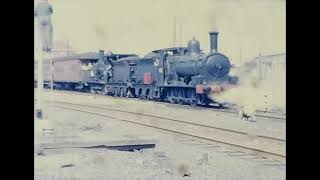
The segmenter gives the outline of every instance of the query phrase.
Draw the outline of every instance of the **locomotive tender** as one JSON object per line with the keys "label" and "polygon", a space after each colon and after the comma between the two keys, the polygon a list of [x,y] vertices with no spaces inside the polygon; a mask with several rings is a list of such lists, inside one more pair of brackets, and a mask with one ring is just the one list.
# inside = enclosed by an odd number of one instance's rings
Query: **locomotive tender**
{"label": "locomotive tender", "polygon": [[[217,87],[221,89],[221,84],[234,84],[238,81],[237,77],[228,76],[231,66],[229,59],[224,55],[218,52],[217,45],[218,32],[210,32],[210,52],[206,54],[200,50],[200,43],[194,38],[188,42],[188,47],[178,47],[156,50],[141,58],[133,54],[120,55],[109,52],[105,53],[101,50],[97,56],[84,60],[84,58],[78,58],[82,65],[81,71],[83,75],[82,80],[75,81],[75,87],[80,90],[90,90],[90,92],[105,95],[121,96],[152,100],[165,101],[173,103],[196,105],[207,105],[215,101],[209,96]],[[61,88],[61,82],[54,77],[54,86]]]}

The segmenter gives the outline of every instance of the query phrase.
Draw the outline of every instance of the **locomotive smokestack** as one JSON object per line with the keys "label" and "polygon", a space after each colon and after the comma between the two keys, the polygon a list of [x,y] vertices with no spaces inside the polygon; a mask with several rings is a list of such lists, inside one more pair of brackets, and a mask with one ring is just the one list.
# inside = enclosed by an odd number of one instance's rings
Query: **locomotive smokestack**
{"label": "locomotive smokestack", "polygon": [[217,42],[218,36],[218,32],[214,31],[210,32],[209,31],[210,41],[210,48],[211,52],[217,52],[218,48],[217,50]]}

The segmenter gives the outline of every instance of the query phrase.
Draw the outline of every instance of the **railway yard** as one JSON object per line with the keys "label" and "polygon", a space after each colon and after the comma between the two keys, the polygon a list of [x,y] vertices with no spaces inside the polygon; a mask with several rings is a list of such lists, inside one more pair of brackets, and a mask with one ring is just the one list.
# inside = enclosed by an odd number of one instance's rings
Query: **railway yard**
{"label": "railway yard", "polygon": [[257,111],[255,121],[246,121],[240,119],[235,109],[218,109],[195,107],[132,99],[63,91],[55,91],[45,90],[43,94],[44,104],[44,120],[35,120],[35,179],[256,179],[285,179],[286,161],[286,116],[277,112],[269,112]]}

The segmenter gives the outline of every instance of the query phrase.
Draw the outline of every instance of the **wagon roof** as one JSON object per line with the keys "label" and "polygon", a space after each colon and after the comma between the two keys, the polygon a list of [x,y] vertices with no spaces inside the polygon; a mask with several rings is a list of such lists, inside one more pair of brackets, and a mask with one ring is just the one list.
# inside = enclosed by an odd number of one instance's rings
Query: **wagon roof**
{"label": "wagon roof", "polygon": [[[63,61],[80,60],[87,60],[85,59],[94,60],[98,60],[99,58],[99,53],[95,52],[88,52],[86,53],[74,54],[74,55],[58,57],[53,58],[52,60],[56,62],[57,61]],[[108,57],[115,57],[119,58],[131,56],[138,56],[134,54],[110,54],[112,55],[108,55]],[[107,55],[103,56],[106,57],[107,57]],[[47,59],[44,61],[48,60],[50,59]]]}

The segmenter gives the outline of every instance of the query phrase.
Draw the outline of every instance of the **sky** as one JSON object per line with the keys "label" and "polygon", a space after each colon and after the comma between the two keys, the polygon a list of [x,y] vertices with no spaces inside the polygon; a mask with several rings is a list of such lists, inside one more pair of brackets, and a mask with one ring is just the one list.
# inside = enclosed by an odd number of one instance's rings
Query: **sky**
{"label": "sky", "polygon": [[[228,56],[233,64],[239,64],[251,60],[256,56],[260,54],[265,55],[269,54],[282,53],[286,51],[286,11],[285,6],[286,2],[282,0],[164,0],[49,0],[53,7],[54,13],[52,16],[55,42],[65,42],[68,40],[72,47],[79,52],[98,51],[98,49],[109,50],[115,53],[134,53],[142,56],[153,50],[163,48],[172,47],[174,36],[176,36],[176,45],[186,46],[188,41],[194,37],[200,41],[201,49],[208,53],[210,48],[208,32],[212,30],[219,30],[218,45],[218,50]],[[35,22],[35,39],[37,45],[38,35],[36,20]],[[174,33],[174,24],[176,24],[176,33]]]}

